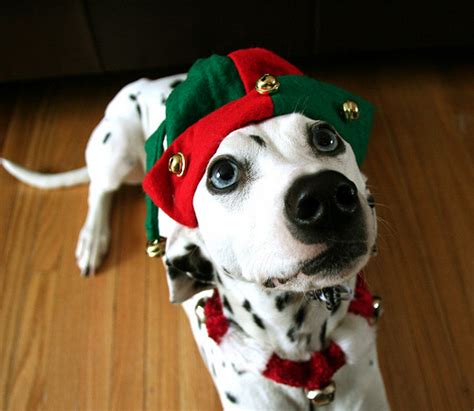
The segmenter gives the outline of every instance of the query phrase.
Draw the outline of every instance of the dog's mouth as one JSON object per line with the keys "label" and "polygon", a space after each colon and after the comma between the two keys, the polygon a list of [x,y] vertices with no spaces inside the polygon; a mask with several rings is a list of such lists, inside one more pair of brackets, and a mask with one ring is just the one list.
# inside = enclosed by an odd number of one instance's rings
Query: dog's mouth
{"label": "dog's mouth", "polygon": [[347,268],[359,257],[367,253],[367,244],[364,242],[357,242],[353,243],[341,245],[336,244],[331,246],[314,258],[302,263],[299,270],[304,274],[309,275],[316,275],[323,272],[327,275],[334,275]]}
{"label": "dog's mouth", "polygon": [[364,256],[368,257],[368,247],[366,242],[355,242],[351,243],[335,243],[327,246],[327,248],[316,256],[310,259],[300,262],[293,273],[285,276],[271,277],[265,280],[263,284],[264,288],[277,288],[292,291],[300,291],[304,292],[325,287],[337,285],[345,281],[357,272],[361,261]]}

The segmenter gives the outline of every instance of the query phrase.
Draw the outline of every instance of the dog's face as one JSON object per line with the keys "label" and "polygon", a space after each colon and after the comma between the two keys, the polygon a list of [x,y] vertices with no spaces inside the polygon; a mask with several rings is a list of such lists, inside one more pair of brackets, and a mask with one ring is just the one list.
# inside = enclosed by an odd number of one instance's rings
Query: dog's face
{"label": "dog's face", "polygon": [[300,114],[295,113],[276,117],[235,131],[224,139],[211,160],[194,196],[194,207],[199,226],[200,236],[209,257],[218,271],[262,286],[302,292],[334,285],[356,274],[367,262],[376,238],[376,219],[364,178],[357,165],[352,149],[330,124],[310,119]]}

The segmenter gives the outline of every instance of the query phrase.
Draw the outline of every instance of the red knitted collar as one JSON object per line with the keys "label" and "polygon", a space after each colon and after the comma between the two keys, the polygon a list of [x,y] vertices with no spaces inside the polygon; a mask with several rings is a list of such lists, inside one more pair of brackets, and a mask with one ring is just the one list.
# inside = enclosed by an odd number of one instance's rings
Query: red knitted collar
{"label": "red knitted collar", "polygon": [[[321,389],[329,384],[335,372],[345,364],[346,360],[344,352],[339,345],[331,341],[328,346],[321,351],[313,352],[309,361],[295,361],[281,358],[277,354],[273,354],[269,360],[263,373],[264,376],[276,382],[295,387],[300,387],[309,390]],[[206,321],[206,326],[209,337],[219,344],[229,329],[229,322],[223,312],[222,301],[216,288],[212,296],[208,299],[204,309]],[[358,274],[354,296],[348,308],[348,312],[363,316],[369,321],[374,317],[373,298],[368,289],[362,273]]]}

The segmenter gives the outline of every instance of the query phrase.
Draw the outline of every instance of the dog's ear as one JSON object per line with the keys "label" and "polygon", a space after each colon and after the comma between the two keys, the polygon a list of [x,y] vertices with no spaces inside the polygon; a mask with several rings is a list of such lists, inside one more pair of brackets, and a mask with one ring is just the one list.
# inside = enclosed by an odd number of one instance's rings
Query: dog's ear
{"label": "dog's ear", "polygon": [[171,303],[181,303],[190,298],[197,293],[204,290],[215,288],[215,269],[210,259],[205,253],[204,246],[200,237],[198,229],[190,229],[177,224],[168,238],[167,243],[165,260],[170,299]]}

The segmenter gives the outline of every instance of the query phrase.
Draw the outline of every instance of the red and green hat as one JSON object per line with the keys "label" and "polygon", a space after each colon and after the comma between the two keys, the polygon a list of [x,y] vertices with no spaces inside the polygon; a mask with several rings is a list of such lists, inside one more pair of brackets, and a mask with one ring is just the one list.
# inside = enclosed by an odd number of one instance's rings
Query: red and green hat
{"label": "red and green hat", "polygon": [[[147,214],[146,229],[149,242],[158,244],[159,236],[157,212],[159,208],[181,225],[197,228],[198,224],[193,207],[193,196],[211,158],[224,138],[238,128],[276,116],[297,112],[314,119],[327,121],[335,127],[343,138],[351,145],[359,164],[363,161],[367,149],[373,114],[373,106],[363,99],[333,85],[321,82],[306,76],[296,67],[274,53],[260,47],[235,51],[226,56],[214,55],[208,58],[198,60],[189,70],[186,80],[176,87],[167,99],[165,120],[146,142],[147,172],[143,184],[147,197]],[[163,153],[163,144],[166,137],[168,148]]]}

